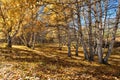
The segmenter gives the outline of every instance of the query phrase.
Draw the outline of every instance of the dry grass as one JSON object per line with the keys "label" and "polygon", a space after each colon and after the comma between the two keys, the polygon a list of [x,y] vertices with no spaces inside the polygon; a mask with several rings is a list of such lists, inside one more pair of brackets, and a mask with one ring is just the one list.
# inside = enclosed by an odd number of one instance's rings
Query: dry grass
{"label": "dry grass", "polygon": [[[109,60],[109,61],[111,65],[107,65],[99,64],[97,62],[97,57],[95,62],[92,62],[84,61],[82,49],[79,49],[79,57],[74,56],[74,48],[72,51],[72,57],[67,57],[67,49],[65,46],[64,49],[60,51],[56,45],[55,44],[53,45],[50,44],[39,47],[38,47],[34,50],[27,48],[23,46],[13,46],[13,48],[12,49],[8,49],[3,47],[0,48],[0,61],[1,59],[0,66],[0,79],[7,80],[119,80],[120,78],[120,49],[118,48],[115,50],[114,50],[113,56],[112,54]],[[114,51],[116,51],[117,49],[117,52]]]}

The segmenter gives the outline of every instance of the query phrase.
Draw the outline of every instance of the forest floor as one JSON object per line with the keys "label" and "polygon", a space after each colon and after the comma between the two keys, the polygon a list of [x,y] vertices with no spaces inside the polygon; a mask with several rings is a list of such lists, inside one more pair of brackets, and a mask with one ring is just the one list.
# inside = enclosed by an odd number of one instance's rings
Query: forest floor
{"label": "forest floor", "polygon": [[67,57],[67,50],[64,46],[62,50],[58,50],[58,48],[56,45],[52,44],[47,44],[43,46],[42,45],[38,45],[34,50],[27,48],[24,46],[16,46],[14,45],[12,49],[4,48],[3,45],[1,45],[0,50],[0,80],[120,80],[120,48],[117,48],[113,50],[113,54],[111,56],[109,60],[110,65],[106,65],[100,64],[97,62],[97,57],[95,57],[95,62],[91,62],[85,61],[83,57],[83,53],[82,49],[79,49],[79,55],[77,58],[74,54],[75,50],[73,48],[72,53],[72,57]]}

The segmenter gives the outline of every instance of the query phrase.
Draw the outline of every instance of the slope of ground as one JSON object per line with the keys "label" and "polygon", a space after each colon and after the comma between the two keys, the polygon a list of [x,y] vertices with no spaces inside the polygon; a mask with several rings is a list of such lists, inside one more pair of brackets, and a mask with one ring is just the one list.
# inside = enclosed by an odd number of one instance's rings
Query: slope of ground
{"label": "slope of ground", "polygon": [[[13,48],[12,49],[8,49],[3,47],[0,47],[0,80],[119,80],[120,78],[120,49],[118,48],[113,51],[115,54],[110,57],[109,61],[111,65],[105,65],[99,64],[96,62],[92,62],[84,61],[82,49],[79,49],[79,57],[75,57],[74,54],[74,48],[72,51],[73,56],[71,58],[67,57],[67,50],[66,48],[62,48],[64,49],[60,51],[56,45],[48,45],[48,44],[45,46],[40,46],[35,49],[36,50],[29,49],[23,46],[13,46]],[[96,59],[97,61],[97,58]]]}

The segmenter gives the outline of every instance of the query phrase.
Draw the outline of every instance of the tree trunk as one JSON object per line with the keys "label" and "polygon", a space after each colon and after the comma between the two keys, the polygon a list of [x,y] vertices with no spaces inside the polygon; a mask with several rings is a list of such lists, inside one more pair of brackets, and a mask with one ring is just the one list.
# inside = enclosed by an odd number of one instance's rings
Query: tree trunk
{"label": "tree trunk", "polygon": [[79,44],[79,35],[78,37],[79,33],[76,28],[78,26],[75,25],[74,16],[74,10],[71,10],[71,13],[73,14],[71,14],[73,22],[74,34],[75,41],[76,43],[75,47],[76,51],[75,49],[75,55],[78,56],[78,52]]}
{"label": "tree trunk", "polygon": [[76,48],[75,55],[78,56],[78,52],[79,46],[79,41],[77,39],[76,44]]}
{"label": "tree trunk", "polygon": [[68,39],[67,48],[68,46],[68,57],[71,57],[71,36],[70,31],[70,27],[67,21],[66,13],[64,12],[65,17],[66,27]]}
{"label": "tree trunk", "polygon": [[[100,22],[101,24],[98,23],[98,33],[97,46],[98,51],[97,49],[98,52],[98,55],[99,63],[103,63],[103,49],[102,51],[103,43],[103,36],[102,31],[103,33],[102,24],[102,20]],[[102,19],[102,18],[101,16],[100,19]],[[100,28],[99,26],[100,24]]]}
{"label": "tree trunk", "polygon": [[88,14],[89,18],[88,16],[89,24],[89,33],[88,31],[89,35],[89,49],[90,57],[90,61],[93,61],[94,59],[93,47],[92,36],[92,27],[91,23],[92,25],[91,12],[91,0],[88,0]]}
{"label": "tree trunk", "polygon": [[113,27],[112,39],[108,49],[108,51],[106,55],[103,60],[106,65],[108,63],[108,59],[110,56],[111,55],[114,44],[116,36],[116,34],[118,27],[120,16],[120,2],[119,0],[119,4],[118,8],[119,6],[118,11],[116,16],[116,20],[114,28]]}
{"label": "tree trunk", "polygon": [[68,34],[67,32],[68,36],[68,46],[67,44],[68,48],[68,57],[71,57],[71,36],[69,30],[69,25],[68,27],[68,32],[67,30]]}
{"label": "tree trunk", "polygon": [[103,40],[99,39],[97,41],[97,49],[98,55],[99,63],[102,63],[103,62],[103,58],[102,45],[102,41]]}
{"label": "tree trunk", "polygon": [[[95,48],[95,52],[97,52],[99,61],[99,63],[103,63],[103,52],[102,48],[103,40],[103,32],[102,34],[103,30],[102,21],[102,15],[103,17],[102,12],[101,1],[99,1],[99,2],[94,4],[94,8],[95,18],[95,28],[96,26],[95,30],[98,32],[95,32],[97,36],[96,35],[97,41],[97,47]],[[97,8],[98,5],[98,10]],[[99,13],[101,14],[98,14]]]}
{"label": "tree trunk", "polygon": [[57,28],[58,32],[58,36],[59,46],[59,50],[62,50],[61,38],[60,32],[60,28],[58,26]]}
{"label": "tree trunk", "polygon": [[80,38],[81,44],[83,48],[84,58],[85,60],[89,60],[89,58],[87,48],[84,41],[83,36],[83,35],[80,31]]}
{"label": "tree trunk", "polygon": [[[97,39],[97,51],[99,62],[99,63],[103,63],[103,50],[102,49],[103,39],[102,30],[103,32],[102,27],[101,25],[100,25],[98,21],[96,23],[98,33],[97,36],[98,36]],[[101,22],[101,21],[100,20],[100,22]]]}
{"label": "tree trunk", "polygon": [[71,57],[71,46],[69,42],[68,45],[68,57]]}
{"label": "tree trunk", "polygon": [[89,60],[88,52],[84,41],[84,37],[82,31],[81,18],[81,14],[78,0],[76,0],[77,5],[76,6],[77,10],[78,22],[78,30],[80,37],[81,44],[83,48],[84,56],[85,60]]}
{"label": "tree trunk", "polygon": [[10,48],[12,47],[12,39],[10,35],[8,33],[7,40],[7,47]]}
{"label": "tree trunk", "polygon": [[36,48],[35,47],[36,35],[35,31],[33,34],[33,38],[32,49]]}

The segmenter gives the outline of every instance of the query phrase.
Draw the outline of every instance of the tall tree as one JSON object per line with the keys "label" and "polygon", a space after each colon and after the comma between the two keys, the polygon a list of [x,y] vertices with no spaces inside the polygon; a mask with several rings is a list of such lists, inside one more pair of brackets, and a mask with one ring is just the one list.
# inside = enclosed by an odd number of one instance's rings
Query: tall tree
{"label": "tall tree", "polygon": [[112,33],[112,38],[110,44],[108,48],[108,52],[107,52],[106,56],[105,56],[103,61],[105,62],[103,63],[108,63],[108,59],[110,56],[112,52],[113,47],[115,42],[117,29],[118,29],[118,25],[120,20],[120,0],[118,2],[119,6],[118,4],[118,10],[116,14],[116,18],[115,22]]}
{"label": "tall tree", "polygon": [[7,47],[12,47],[12,38],[14,38],[18,32],[21,26],[21,24],[24,16],[23,11],[25,10],[21,8],[23,8],[22,5],[20,5],[19,1],[9,0],[11,1],[1,1],[2,5],[1,3],[0,10],[0,14],[1,12],[0,17],[2,21],[2,30],[6,36],[7,40]]}

